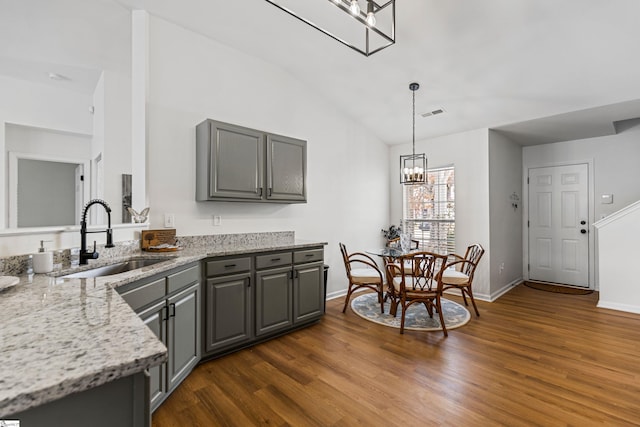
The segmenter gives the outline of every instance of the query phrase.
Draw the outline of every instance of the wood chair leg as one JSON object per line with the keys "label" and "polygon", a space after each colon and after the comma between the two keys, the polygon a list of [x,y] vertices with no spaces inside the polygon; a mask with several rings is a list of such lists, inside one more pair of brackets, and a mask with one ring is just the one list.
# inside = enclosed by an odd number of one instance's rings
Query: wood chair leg
{"label": "wood chair leg", "polygon": [[404,332],[405,319],[406,311],[407,307],[403,304],[402,304],[401,323],[400,334],[403,334]]}
{"label": "wood chair leg", "polygon": [[[472,289],[469,287],[467,290],[468,293],[476,314],[478,318],[480,316],[479,312],[477,308],[475,300],[473,296]],[[463,290],[463,294],[464,296],[464,292]]]}
{"label": "wood chair leg", "polygon": [[443,332],[445,337],[448,337],[448,333],[446,329],[446,326],[444,322],[444,317],[442,312],[441,305],[440,297],[436,297],[436,304],[437,310],[439,314],[439,317]]}
{"label": "wood chair leg", "polygon": [[432,317],[433,319],[433,309],[432,305],[425,302],[424,305],[431,319]]}
{"label": "wood chair leg", "polygon": [[349,302],[351,295],[353,291],[352,285],[350,285],[346,296],[345,301],[343,308],[342,313],[345,313],[346,311],[347,306]]}
{"label": "wood chair leg", "polygon": [[396,299],[392,298],[391,297],[390,308],[390,312],[389,314],[395,318],[397,315],[397,309],[398,303]]}
{"label": "wood chair leg", "polygon": [[460,288],[462,297],[464,302],[465,306],[469,306],[468,305],[467,299],[465,294],[465,290],[464,288]]}
{"label": "wood chair leg", "polygon": [[384,304],[385,298],[384,300],[384,295],[382,287],[378,289],[378,299],[380,303],[381,307],[381,314],[384,314]]}

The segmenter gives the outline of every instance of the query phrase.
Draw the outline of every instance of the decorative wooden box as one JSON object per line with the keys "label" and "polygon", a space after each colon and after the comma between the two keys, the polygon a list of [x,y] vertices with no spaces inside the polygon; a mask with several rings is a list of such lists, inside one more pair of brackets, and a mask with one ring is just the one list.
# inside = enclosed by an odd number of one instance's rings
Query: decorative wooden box
{"label": "decorative wooden box", "polygon": [[141,234],[141,249],[147,251],[153,251],[157,252],[164,251],[174,251],[178,248],[171,248],[159,249],[154,247],[164,244],[171,245],[176,245],[176,229],[158,229],[156,230],[144,230]]}

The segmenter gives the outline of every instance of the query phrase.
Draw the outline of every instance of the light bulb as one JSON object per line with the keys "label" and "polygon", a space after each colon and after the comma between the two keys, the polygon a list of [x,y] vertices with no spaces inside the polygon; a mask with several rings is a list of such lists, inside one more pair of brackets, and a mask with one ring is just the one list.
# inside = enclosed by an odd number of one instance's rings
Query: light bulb
{"label": "light bulb", "polygon": [[373,27],[375,26],[376,22],[375,16],[374,16],[373,12],[368,12],[365,20],[368,26]]}
{"label": "light bulb", "polygon": [[376,21],[373,10],[373,4],[370,0],[367,3],[367,15],[365,21],[369,27],[374,27],[376,23]]}
{"label": "light bulb", "polygon": [[349,9],[351,13],[355,16],[356,16],[360,14],[360,8],[358,4],[357,0],[351,0],[351,3]]}

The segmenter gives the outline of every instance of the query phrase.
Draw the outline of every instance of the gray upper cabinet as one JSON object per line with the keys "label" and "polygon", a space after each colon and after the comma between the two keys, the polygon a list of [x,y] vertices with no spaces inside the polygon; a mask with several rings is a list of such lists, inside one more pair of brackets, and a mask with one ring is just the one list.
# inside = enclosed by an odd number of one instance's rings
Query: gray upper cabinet
{"label": "gray upper cabinet", "polygon": [[287,137],[276,135],[267,135],[267,199],[271,200],[296,201],[306,202],[306,141],[299,140]]}
{"label": "gray upper cabinet", "polygon": [[196,201],[244,201],[290,203],[306,202],[306,141],[278,135],[212,120],[207,120],[196,126]]}

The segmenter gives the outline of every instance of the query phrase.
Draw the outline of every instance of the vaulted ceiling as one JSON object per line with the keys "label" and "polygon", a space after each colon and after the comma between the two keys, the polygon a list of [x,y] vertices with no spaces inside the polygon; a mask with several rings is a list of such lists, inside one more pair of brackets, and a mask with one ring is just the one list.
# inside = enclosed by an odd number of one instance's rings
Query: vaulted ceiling
{"label": "vaulted ceiling", "polygon": [[[347,117],[362,124],[388,144],[407,143],[411,137],[411,94],[407,85],[414,80],[422,85],[416,96],[416,138],[420,139],[480,128],[501,128],[512,135],[521,135],[521,143],[533,143],[526,135],[537,135],[537,143],[584,136],[586,124],[605,126],[586,133],[602,133],[604,128],[613,129],[612,121],[640,117],[640,56],[636,53],[640,32],[640,1],[629,0],[397,0],[396,44],[369,57],[364,57],[262,0],[31,0],[24,2],[1,0],[0,30],[0,68],[12,58],[38,54],[38,42],[42,41],[42,59],[54,61],[56,47],[68,64],[74,55],[94,56],[95,68],[103,67],[109,51],[109,38],[89,41],[102,44],[98,53],[87,51],[86,40],[92,38],[93,28],[107,26],[129,8],[144,8],[150,13],[280,67],[286,73],[309,85],[309,96],[323,97]],[[443,107],[445,114],[423,118],[419,114]],[[92,68],[87,58],[81,65],[85,68]],[[111,33],[114,43],[121,36]],[[63,34],[56,33],[55,28],[64,28]]]}

